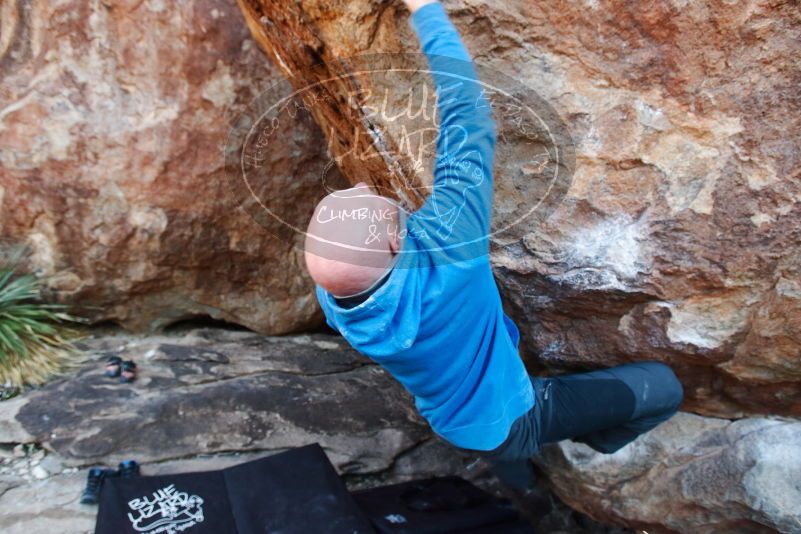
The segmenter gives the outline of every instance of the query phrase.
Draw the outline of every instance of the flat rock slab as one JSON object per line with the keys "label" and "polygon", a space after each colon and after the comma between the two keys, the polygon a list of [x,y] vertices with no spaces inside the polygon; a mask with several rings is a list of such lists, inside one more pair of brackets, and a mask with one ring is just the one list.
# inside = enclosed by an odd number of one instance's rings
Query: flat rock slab
{"label": "flat rock slab", "polygon": [[[13,430],[12,436],[0,437],[0,443],[20,440],[20,426],[33,440],[59,455],[67,466],[114,465],[127,457],[149,463],[213,453],[273,451],[319,442],[342,473],[367,473],[385,470],[400,453],[431,437],[429,429],[415,411],[411,397],[386,372],[331,336],[320,335],[273,338],[247,332],[206,329],[189,331],[181,335],[134,338],[127,336],[102,338],[84,343],[95,354],[75,375],[62,378],[15,401],[14,409],[4,411],[14,417],[6,427]],[[137,381],[126,385],[104,375],[104,360],[113,355],[138,363]]]}
{"label": "flat rock slab", "polygon": [[33,483],[17,485],[4,490],[0,485],[0,532],[7,534],[80,534],[93,532],[97,513],[97,506],[80,505],[79,497],[86,479],[86,472],[73,472],[59,475]]}

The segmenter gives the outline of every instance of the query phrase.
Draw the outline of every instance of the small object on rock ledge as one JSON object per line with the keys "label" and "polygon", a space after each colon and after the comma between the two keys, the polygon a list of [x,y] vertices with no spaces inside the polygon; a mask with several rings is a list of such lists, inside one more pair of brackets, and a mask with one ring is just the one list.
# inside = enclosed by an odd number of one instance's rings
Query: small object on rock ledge
{"label": "small object on rock ledge", "polygon": [[120,380],[121,383],[125,383],[132,382],[136,377],[136,363],[130,360],[127,360],[122,363],[121,369]]}
{"label": "small object on rock ledge", "polygon": [[106,364],[105,371],[105,375],[111,377],[116,377],[120,376],[121,371],[122,359],[117,356],[112,356],[107,359]]}

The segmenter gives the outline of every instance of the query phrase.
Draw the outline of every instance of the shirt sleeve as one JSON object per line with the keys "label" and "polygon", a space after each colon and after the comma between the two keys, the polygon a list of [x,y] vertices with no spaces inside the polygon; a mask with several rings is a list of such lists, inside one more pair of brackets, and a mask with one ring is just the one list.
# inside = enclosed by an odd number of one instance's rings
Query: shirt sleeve
{"label": "shirt sleeve", "polygon": [[437,138],[433,188],[424,206],[412,215],[417,225],[425,229],[424,235],[417,238],[429,240],[428,246],[458,254],[467,253],[474,257],[487,254],[492,211],[493,181],[492,171],[496,140],[496,130],[486,89],[479,83],[470,55],[440,2],[424,5],[412,15],[411,23],[418,36],[428,63],[437,94],[437,111],[439,118],[439,132]]}

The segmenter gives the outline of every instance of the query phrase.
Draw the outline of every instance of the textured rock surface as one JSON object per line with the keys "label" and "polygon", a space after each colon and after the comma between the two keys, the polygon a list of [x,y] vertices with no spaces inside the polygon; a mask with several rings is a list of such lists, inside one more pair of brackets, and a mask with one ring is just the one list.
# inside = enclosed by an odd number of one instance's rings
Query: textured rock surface
{"label": "textured rock surface", "polygon": [[85,472],[74,471],[70,473],[56,475],[47,480],[28,483],[17,483],[12,485],[0,495],[0,500],[5,505],[0,515],[0,525],[7,534],[44,534],[56,532],[66,534],[84,534],[94,532],[97,510],[94,506],[81,505],[78,498],[86,480]]}
{"label": "textured rock surface", "polygon": [[[483,464],[434,438],[413,407],[412,399],[385,372],[342,344],[341,338],[321,335],[272,338],[245,332],[204,329],[151,337],[105,336],[85,342],[94,354],[82,369],[46,386],[0,403],[0,529],[3,533],[48,534],[74,534],[92,532],[97,508],[78,504],[89,465],[115,466],[123,457],[141,461],[143,474],[149,475],[218,469],[317,441],[353,490],[436,475],[460,475],[496,493],[502,490]],[[542,485],[534,493],[514,496],[541,533],[626,534],[624,528],[611,530],[568,508]],[[101,374],[105,358],[111,354],[133,359],[139,364],[139,377],[133,384],[122,384]]]}
{"label": "textured rock surface", "polygon": [[[675,364],[686,386],[688,409],[711,415],[739,416],[751,413],[801,414],[799,351],[801,277],[799,148],[797,137],[785,134],[798,128],[799,14],[786,4],[758,2],[712,5],[658,2],[638,11],[621,2],[531,3],[513,0],[501,3],[450,2],[446,5],[480,63],[521,80],[557,109],[569,127],[576,145],[577,168],[570,192],[550,218],[532,217],[517,225],[514,242],[500,241],[494,256],[500,284],[525,335],[524,348],[533,367],[584,367],[636,358],[657,358]],[[256,225],[228,194],[221,152],[227,134],[226,109],[232,117],[283,72],[299,87],[349,70],[336,59],[363,53],[418,51],[399,2],[353,2],[345,9],[325,1],[242,3],[253,33],[278,66],[268,66],[248,36],[238,11],[223,1],[194,2],[172,10],[155,1],[104,4],[63,3],[51,11],[36,3],[4,2],[0,54],[4,83],[0,91],[0,231],[7,242],[30,246],[32,265],[64,299],[81,303],[96,320],[115,320],[130,328],[158,327],[193,315],[208,315],[267,332],[284,332],[320,322],[297,252]],[[334,97],[311,106],[347,176],[401,191],[428,179],[386,158],[400,146],[395,127],[352,103],[354,94],[371,89],[368,78],[329,87]],[[324,139],[309,120],[293,121],[270,148],[270,191],[300,221],[319,195]],[[497,171],[498,179],[517,173],[520,140],[503,120]],[[498,219],[515,210],[519,196],[501,187],[495,208]],[[400,98],[389,102],[390,111],[404,104]],[[421,193],[405,191],[412,204]]]}
{"label": "textured rock surface", "polygon": [[[299,267],[297,252],[239,210],[223,170],[223,148],[230,130],[228,120],[280,77],[250,38],[237,7],[226,0],[201,0],[174,5],[155,0],[112,2],[63,1],[56,4],[14,1],[3,2],[0,49],[0,236],[5,246],[29,246],[31,268],[48,277],[50,286],[64,299],[82,305],[82,312],[98,321],[113,320],[135,330],[156,328],[188,317],[206,315],[275,334],[320,322],[308,279]],[[301,122],[273,148],[264,168],[289,207],[310,210],[319,191],[302,187],[303,177],[314,176],[325,161],[322,134],[311,121]]]}
{"label": "textured rock surface", "polygon": [[587,446],[567,441],[546,447],[536,462],[548,469],[551,481],[560,489],[559,494],[574,507],[602,518],[625,517],[628,526],[656,532],[651,525],[657,524],[676,532],[710,533],[731,532],[744,533],[801,532],[801,421],[754,418],[729,421],[681,413],[612,455],[598,454]]}
{"label": "textured rock surface", "polygon": [[180,337],[151,337],[121,343],[117,338],[106,338],[93,347],[102,355],[116,355],[138,363],[138,380],[127,386],[103,375],[103,366],[96,360],[75,375],[28,394],[13,415],[32,439],[63,456],[66,465],[84,466],[103,461],[113,464],[131,456],[149,464],[194,455],[233,451],[278,450],[317,440],[342,471],[367,473],[387,469],[393,458],[429,436],[425,425],[415,412],[405,392],[386,372],[351,350],[342,351],[341,342],[328,336],[268,338],[249,332],[199,330]]}

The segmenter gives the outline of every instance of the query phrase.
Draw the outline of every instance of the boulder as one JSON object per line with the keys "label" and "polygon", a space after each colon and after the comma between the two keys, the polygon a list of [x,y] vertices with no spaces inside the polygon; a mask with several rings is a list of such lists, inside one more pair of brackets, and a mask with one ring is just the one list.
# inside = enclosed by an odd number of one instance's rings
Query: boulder
{"label": "boulder", "polygon": [[[416,412],[407,393],[386,372],[352,350],[344,350],[342,338],[322,335],[269,338],[251,332],[205,329],[180,335],[121,339],[107,336],[87,343],[96,356],[73,376],[64,377],[28,394],[9,412],[11,437],[0,434],[0,442],[19,440],[19,423],[31,440],[60,455],[67,466],[83,467],[99,463],[114,465],[127,457],[150,463],[229,451],[242,453],[280,450],[318,441],[342,472],[370,473],[387,469],[400,454],[429,438],[427,427]],[[113,355],[137,363],[137,379],[129,385],[104,375],[104,360]]]}
{"label": "boulder", "polygon": [[550,481],[568,504],[601,520],[612,521],[651,532],[690,532],[702,534],[725,532],[750,533],[801,533],[801,487],[797,484],[801,476],[801,421],[787,419],[754,417],[731,421],[681,413],[611,455],[600,454],[583,444],[565,441],[545,447],[535,462],[548,470]]}
{"label": "boulder", "polygon": [[[232,119],[281,77],[250,39],[238,7],[225,0],[200,0],[173,5],[157,0],[110,2],[65,1],[54,5],[13,0],[3,3],[0,54],[0,231],[1,253],[26,248],[28,268],[44,277],[55,297],[79,307],[75,311],[97,322],[116,322],[131,330],[155,330],[177,321],[200,316],[241,324],[265,333],[283,333],[320,324],[321,318],[298,252],[267,225],[259,225],[239,207],[224,169],[224,149]],[[312,121],[299,121],[271,150],[261,167],[289,209],[311,210],[320,191],[303,186],[318,183],[320,169],[327,161],[322,133]]]}

